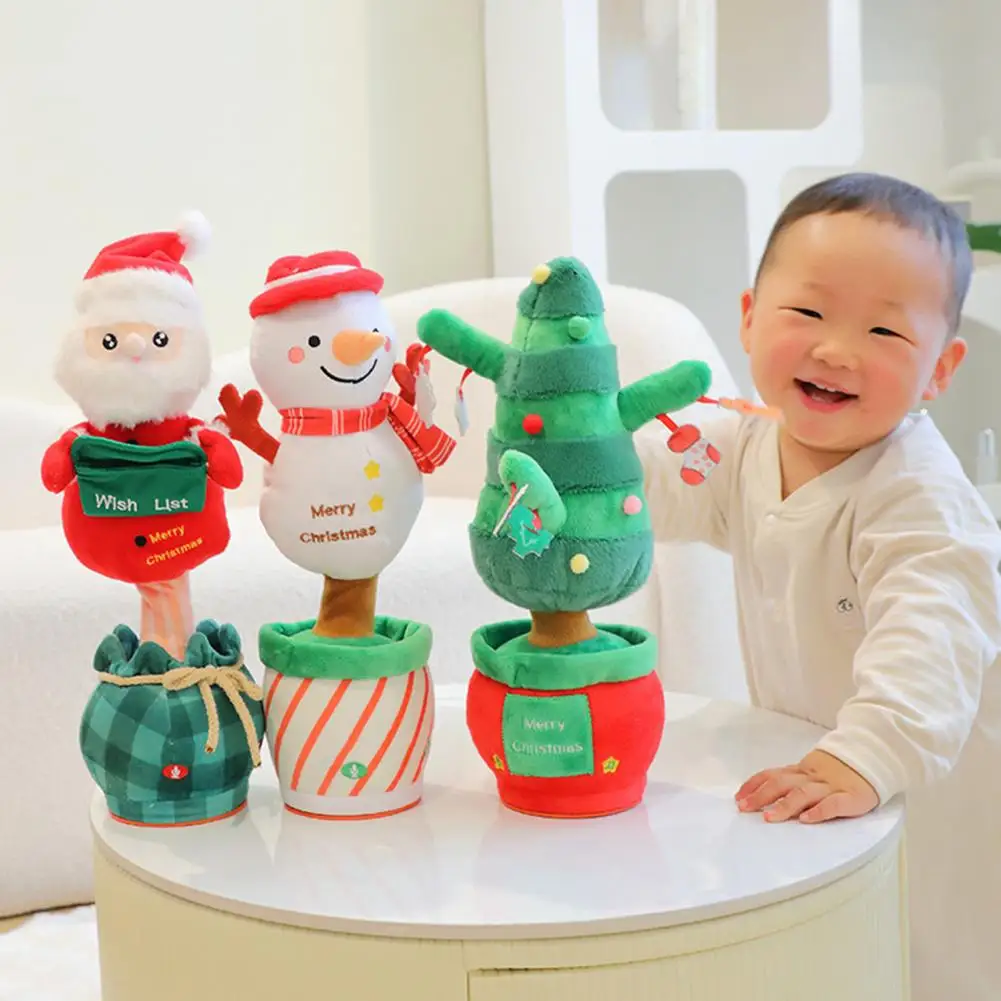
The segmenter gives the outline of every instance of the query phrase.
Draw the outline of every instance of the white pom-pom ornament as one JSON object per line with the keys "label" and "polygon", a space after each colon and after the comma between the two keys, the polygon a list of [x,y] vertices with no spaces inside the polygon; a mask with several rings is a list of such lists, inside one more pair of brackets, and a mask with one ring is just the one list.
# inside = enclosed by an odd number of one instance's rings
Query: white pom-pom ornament
{"label": "white pom-pom ornament", "polygon": [[195,256],[206,249],[211,238],[211,227],[204,215],[197,211],[192,210],[184,213],[177,228],[177,232],[186,249],[186,257]]}

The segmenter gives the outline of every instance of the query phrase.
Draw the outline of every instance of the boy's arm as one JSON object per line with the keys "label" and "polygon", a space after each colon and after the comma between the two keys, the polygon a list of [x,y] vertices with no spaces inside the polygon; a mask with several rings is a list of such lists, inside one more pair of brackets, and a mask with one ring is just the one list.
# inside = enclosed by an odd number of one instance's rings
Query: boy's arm
{"label": "boy's arm", "polygon": [[733,477],[740,460],[737,454],[740,419],[733,414],[701,424],[702,437],[714,445],[721,455],[719,464],[701,485],[689,485],[681,477],[686,455],[673,452],[666,446],[671,433],[658,422],[640,429],[632,438],[644,470],[644,488],[655,538],[659,542],[703,542],[723,551],[729,551],[728,518]]}
{"label": "boy's arm", "polygon": [[983,676],[1001,650],[1001,534],[968,481],[948,473],[936,482],[917,485],[906,475],[898,477],[858,510],[860,521],[852,554],[867,632],[853,662],[856,691],[839,712],[835,729],[821,740],[817,747],[843,761],[872,784],[882,803],[909,786],[929,782],[948,774],[960,755],[978,713]]}

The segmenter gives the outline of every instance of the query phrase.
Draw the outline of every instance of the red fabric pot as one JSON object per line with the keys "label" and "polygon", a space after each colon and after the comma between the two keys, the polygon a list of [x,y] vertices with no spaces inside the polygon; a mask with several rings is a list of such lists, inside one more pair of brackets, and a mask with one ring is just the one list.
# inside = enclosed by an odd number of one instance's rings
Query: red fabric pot
{"label": "red fabric pot", "polygon": [[[656,652],[655,640],[648,634],[623,627],[604,627],[640,640],[626,649],[576,654],[518,653],[512,674],[524,676],[523,680],[487,676],[504,672],[504,651],[494,648],[495,657],[483,656],[483,636],[496,627],[486,627],[474,636],[474,656],[479,662],[470,682],[467,695],[467,724],[478,753],[495,774],[500,799],[511,809],[534,815],[571,818],[594,817],[617,813],[639,805],[645,792],[647,773],[661,742],[665,716],[663,687],[655,670],[643,668]],[[576,675],[593,683],[555,689],[552,682]],[[548,682],[545,687],[527,682],[532,673]],[[605,674],[610,680],[592,680]]]}

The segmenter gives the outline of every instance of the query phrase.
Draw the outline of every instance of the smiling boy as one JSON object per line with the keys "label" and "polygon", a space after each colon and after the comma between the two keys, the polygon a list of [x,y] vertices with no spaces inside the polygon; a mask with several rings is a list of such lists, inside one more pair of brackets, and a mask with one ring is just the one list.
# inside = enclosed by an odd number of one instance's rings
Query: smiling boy
{"label": "smiling boy", "polygon": [[703,541],[733,554],[741,645],[753,703],[816,722],[828,731],[802,760],[752,775],[736,793],[738,809],[778,822],[794,819],[808,823],[860,816],[900,793],[907,793],[915,999],[985,1001],[1001,997],[1001,958],[992,929],[1001,906],[1001,678],[994,666],[1001,646],[1001,531],[930,418],[914,411],[946,390],[967,349],[956,333],[973,266],[962,220],[933,196],[905,182],[875,174],[850,174],[817,183],[793,199],[774,226],[753,287],[743,294],[741,337],[761,399],[784,414],[780,424],[753,417],[727,420],[706,431],[724,455],[719,468],[701,489],[687,487],[660,435],[637,435],[658,540]]}

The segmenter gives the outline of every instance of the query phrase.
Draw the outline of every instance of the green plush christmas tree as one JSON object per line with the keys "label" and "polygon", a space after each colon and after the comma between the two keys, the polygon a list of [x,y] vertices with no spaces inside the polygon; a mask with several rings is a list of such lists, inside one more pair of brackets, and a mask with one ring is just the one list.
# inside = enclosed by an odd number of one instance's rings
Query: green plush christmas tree
{"label": "green plush christmas tree", "polygon": [[594,629],[587,611],[617,602],[642,587],[650,572],[653,549],[651,525],[643,490],[643,473],[631,434],[653,419],[698,401],[708,389],[712,375],[706,363],[688,360],[624,388],[620,387],[615,348],[605,327],[602,295],[587,268],[573,257],[559,257],[537,268],[520,297],[511,345],[504,344],[445,311],[435,309],[420,319],[417,336],[433,349],[496,384],[496,421],[488,436],[486,481],[469,531],[476,570],[493,592],[532,613],[532,630],[523,640],[533,647],[599,649],[615,644],[615,638]]}

